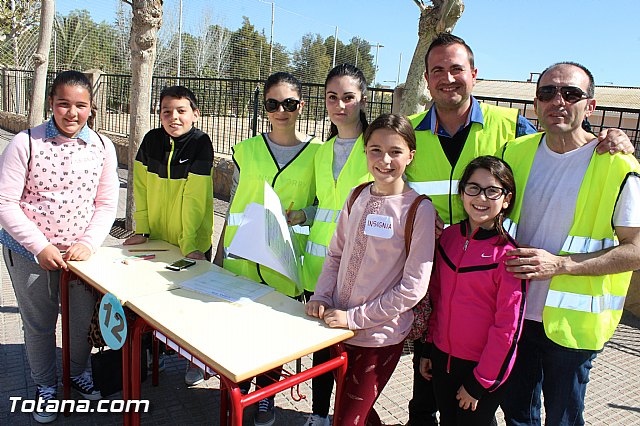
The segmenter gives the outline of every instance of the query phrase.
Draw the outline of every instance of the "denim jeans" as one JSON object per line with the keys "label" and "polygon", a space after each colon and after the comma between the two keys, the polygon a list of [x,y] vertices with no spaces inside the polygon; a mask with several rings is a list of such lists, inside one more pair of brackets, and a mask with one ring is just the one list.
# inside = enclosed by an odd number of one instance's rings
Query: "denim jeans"
{"label": "denim jeans", "polygon": [[544,393],[545,415],[545,425],[584,425],[583,412],[586,389],[593,361],[598,351],[569,349],[556,344],[547,337],[541,322],[526,320],[524,326],[520,341],[515,365],[506,384],[507,387],[504,400],[501,406],[505,416],[506,424],[510,426],[541,425],[541,393]]}

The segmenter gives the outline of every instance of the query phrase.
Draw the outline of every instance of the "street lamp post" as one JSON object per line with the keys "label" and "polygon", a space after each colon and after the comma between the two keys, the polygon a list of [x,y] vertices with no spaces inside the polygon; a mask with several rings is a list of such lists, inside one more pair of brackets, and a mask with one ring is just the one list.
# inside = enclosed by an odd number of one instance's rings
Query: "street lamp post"
{"label": "street lamp post", "polygon": [[[374,68],[373,84],[374,88],[376,86],[376,82],[378,66],[378,57],[379,49],[383,47],[385,47],[379,43],[376,43],[375,63]],[[371,99],[372,103],[375,102],[375,91],[372,91],[372,95]]]}
{"label": "street lamp post", "polygon": [[379,49],[385,47],[379,43],[376,43],[375,65],[374,70],[374,74],[373,83],[375,87],[376,82],[378,66],[378,57]]}
{"label": "street lamp post", "polygon": [[183,8],[183,4],[182,0],[179,0],[179,13],[178,32],[178,36],[177,69],[177,79],[178,85],[180,84],[181,72],[181,67],[182,45],[182,30]]}

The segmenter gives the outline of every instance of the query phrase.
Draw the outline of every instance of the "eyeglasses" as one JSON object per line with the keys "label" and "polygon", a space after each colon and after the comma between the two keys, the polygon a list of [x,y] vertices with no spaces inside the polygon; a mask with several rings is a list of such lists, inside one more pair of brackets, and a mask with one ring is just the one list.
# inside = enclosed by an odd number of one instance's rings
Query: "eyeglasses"
{"label": "eyeglasses", "polygon": [[536,91],[536,98],[542,102],[548,102],[554,99],[557,93],[559,92],[564,100],[569,103],[575,103],[584,99],[588,99],[589,98],[588,94],[578,87],[572,86],[558,86],[548,85],[539,87]]}
{"label": "eyeglasses", "polygon": [[474,183],[467,183],[463,189],[464,193],[469,196],[477,196],[481,193],[484,193],[485,197],[491,200],[495,200],[499,199],[502,195],[506,195],[510,192],[504,188],[493,186],[491,186],[484,188]]}
{"label": "eyeglasses", "polygon": [[300,100],[292,98],[288,98],[283,100],[284,101],[279,101],[275,99],[269,98],[264,101],[264,106],[266,111],[270,113],[276,112],[279,108],[279,106],[282,106],[284,111],[288,112],[292,112],[296,110],[300,104]]}

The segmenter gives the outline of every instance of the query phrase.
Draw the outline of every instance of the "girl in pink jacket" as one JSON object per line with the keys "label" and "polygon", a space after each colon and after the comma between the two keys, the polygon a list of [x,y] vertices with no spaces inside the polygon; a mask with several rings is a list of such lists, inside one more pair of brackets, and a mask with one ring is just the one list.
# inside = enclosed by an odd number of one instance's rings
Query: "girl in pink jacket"
{"label": "girl in pink jacket", "polygon": [[422,375],[433,383],[442,425],[492,425],[495,412],[501,401],[503,386],[514,364],[518,340],[523,322],[527,282],[516,278],[505,269],[506,253],[515,247],[515,243],[504,230],[502,222],[511,209],[516,193],[512,171],[506,163],[494,156],[482,156],[470,162],[459,182],[458,188],[468,219],[444,230],[436,250],[436,260],[430,290],[433,309],[429,321],[427,340],[420,367]]}
{"label": "girl in pink jacket", "polygon": [[405,227],[409,210],[419,195],[403,181],[402,176],[407,165],[412,161],[416,145],[414,132],[408,120],[401,116],[390,114],[381,116],[369,125],[364,135],[365,151],[369,171],[374,177],[373,184],[365,187],[350,206],[351,197],[341,212],[314,294],[306,306],[306,314],[323,319],[329,326],[348,328],[355,331],[355,336],[347,341],[345,346],[349,359],[343,392],[337,396],[341,402],[339,411],[334,413],[334,425],[381,425],[380,420],[373,406],[397,365],[403,348],[403,343],[410,330],[413,319],[412,309],[425,295],[429,281],[434,249],[435,210],[428,199],[418,203],[408,253],[405,247]]}
{"label": "girl in pink jacket", "polygon": [[[58,290],[61,270],[67,269],[67,261],[87,260],[104,241],[115,219],[119,187],[115,149],[111,141],[86,126],[92,110],[92,85],[81,72],[67,71],[57,75],[48,98],[54,116],[44,124],[16,134],[0,158],[0,241],[4,258],[15,293],[23,324],[26,350],[38,401],[32,415],[37,422],[48,423],[56,419],[57,413],[52,407],[57,395],[56,358],[56,323],[59,311]],[[86,339],[96,297],[80,281],[69,285],[70,305],[70,343],[72,387],[88,400],[101,399],[100,392],[94,388],[87,364],[91,348]]]}

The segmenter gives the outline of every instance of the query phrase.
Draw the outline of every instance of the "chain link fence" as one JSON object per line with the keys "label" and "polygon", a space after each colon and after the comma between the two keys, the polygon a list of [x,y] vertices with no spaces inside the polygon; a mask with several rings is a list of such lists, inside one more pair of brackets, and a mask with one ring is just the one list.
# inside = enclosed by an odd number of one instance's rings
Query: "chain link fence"
{"label": "chain link fence", "polygon": [[[267,130],[268,124],[260,104],[262,83],[271,72],[290,71],[304,83],[303,96],[307,102],[299,124],[301,131],[324,138],[328,131],[322,84],[329,69],[335,64],[349,62],[361,68],[370,83],[375,82],[376,55],[385,38],[373,41],[313,17],[295,13],[266,0],[164,0],[163,23],[158,35],[157,57],[154,72],[152,103],[149,107],[150,114],[157,113],[160,89],[173,84],[184,84],[197,94],[203,115],[200,126],[210,134],[218,152],[228,153],[232,145],[256,132]],[[121,136],[128,136],[131,62],[129,44],[131,7],[120,0],[57,0],[54,32],[51,44],[49,80],[58,70],[101,70],[98,123],[99,129]],[[38,41],[39,0],[7,0],[3,12],[12,7],[15,13],[2,16],[0,22],[0,103],[2,110],[27,115],[32,82],[32,57]],[[591,121],[596,131],[603,127],[615,126],[624,129],[640,150],[640,109],[598,108]],[[370,88],[368,113],[371,118],[391,110],[393,95],[390,90]],[[523,115],[536,122],[530,103],[508,99],[486,98],[485,101],[520,108]],[[151,123],[159,125],[158,117],[154,115]]]}
{"label": "chain link fence", "polygon": [[[305,83],[323,83],[327,73],[333,65],[346,62],[354,64],[362,69],[370,84],[374,86],[376,54],[384,40],[368,40],[344,28],[284,9],[269,1],[259,0],[214,1],[196,0],[164,0],[163,23],[158,35],[157,55],[153,75],[186,77],[264,80],[270,74],[277,71],[289,71]],[[95,69],[114,74],[130,74],[130,56],[129,39],[131,20],[131,6],[119,0],[104,0],[88,2],[81,0],[57,0],[49,67],[51,71],[71,69],[84,70]],[[0,65],[13,69],[32,69],[31,58],[36,49],[38,38],[39,0],[7,0],[16,10],[15,16],[3,20],[9,25],[0,29]]]}

